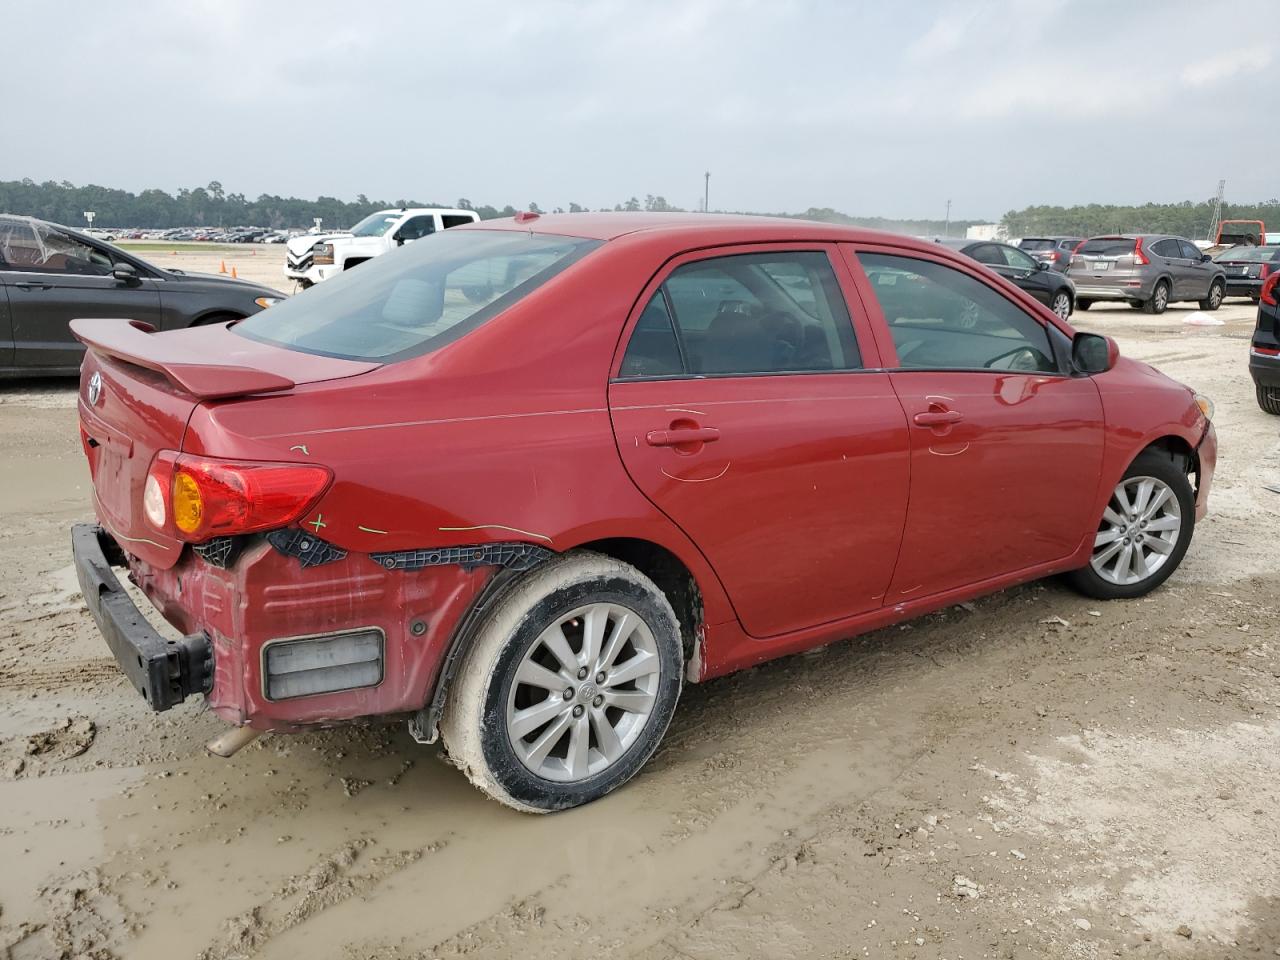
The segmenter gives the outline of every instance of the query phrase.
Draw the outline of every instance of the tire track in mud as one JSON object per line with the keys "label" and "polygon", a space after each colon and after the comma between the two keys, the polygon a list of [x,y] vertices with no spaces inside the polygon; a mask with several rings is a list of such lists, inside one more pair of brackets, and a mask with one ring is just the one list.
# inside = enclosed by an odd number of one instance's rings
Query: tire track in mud
{"label": "tire track in mud", "polygon": [[350,899],[367,895],[388,879],[426,856],[444,848],[444,842],[433,843],[421,848],[376,856],[366,856],[373,841],[358,837],[345,843],[321,859],[306,873],[286,879],[268,899],[227,920],[222,938],[197,954],[197,960],[236,960],[257,955],[273,941],[317,915]]}
{"label": "tire track in mud", "polygon": [[123,675],[113,658],[94,658],[39,665],[21,660],[0,665],[0,689],[44,689],[61,690],[71,686],[90,686],[95,688],[105,685],[117,685],[123,681]]}

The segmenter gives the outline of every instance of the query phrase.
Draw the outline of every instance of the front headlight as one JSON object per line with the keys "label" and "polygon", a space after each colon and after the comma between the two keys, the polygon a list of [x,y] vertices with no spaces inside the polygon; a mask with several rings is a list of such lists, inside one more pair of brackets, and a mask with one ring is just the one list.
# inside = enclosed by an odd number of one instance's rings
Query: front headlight
{"label": "front headlight", "polygon": [[280,302],[282,298],[263,296],[255,299],[255,304],[264,309]]}
{"label": "front headlight", "polygon": [[334,248],[332,244],[326,243],[316,244],[313,248],[313,263],[318,264],[334,264]]}
{"label": "front headlight", "polygon": [[1195,398],[1196,404],[1201,411],[1206,420],[1212,421],[1214,416],[1214,405],[1212,400],[1206,396],[1196,393]]}

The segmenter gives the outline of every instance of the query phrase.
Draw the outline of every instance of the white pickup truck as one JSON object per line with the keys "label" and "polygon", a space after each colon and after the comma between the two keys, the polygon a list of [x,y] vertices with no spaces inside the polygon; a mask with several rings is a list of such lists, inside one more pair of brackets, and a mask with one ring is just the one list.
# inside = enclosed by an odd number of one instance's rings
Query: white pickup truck
{"label": "white pickup truck", "polygon": [[347,232],[322,234],[307,234],[291,238],[286,245],[285,276],[298,282],[304,289],[404,244],[444,229],[479,221],[478,213],[470,210],[431,208],[403,208],[379,211],[365,218]]}

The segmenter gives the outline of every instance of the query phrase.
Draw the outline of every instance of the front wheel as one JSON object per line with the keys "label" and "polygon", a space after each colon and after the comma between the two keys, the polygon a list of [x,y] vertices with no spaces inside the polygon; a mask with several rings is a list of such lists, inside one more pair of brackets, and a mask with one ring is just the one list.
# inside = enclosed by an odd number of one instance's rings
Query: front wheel
{"label": "front wheel", "polygon": [[1070,294],[1064,290],[1060,290],[1053,296],[1050,307],[1053,312],[1062,320],[1068,320],[1072,312],[1072,307]]}
{"label": "front wheel", "polygon": [[1168,455],[1156,450],[1145,451],[1134,460],[1113,492],[1099,524],[1089,565],[1068,575],[1074,586],[1087,595],[1101,599],[1129,599],[1143,596],[1158,587],[1177,569],[1190,543],[1195,523],[1195,496],[1188,477]]}
{"label": "front wheel", "polygon": [[633,777],[655,751],[674,713],[681,687],[683,659],[680,626],[670,604],[654,583],[635,568],[597,553],[570,553],[533,570],[487,616],[461,666],[442,717],[441,732],[449,757],[480,790],[502,803],[525,812],[548,812],[576,806],[606,795]]}
{"label": "front wheel", "polygon": [[1216,311],[1222,303],[1225,293],[1225,288],[1224,284],[1218,281],[1214,281],[1211,285],[1207,298],[1198,302],[1200,309],[1204,311]]}

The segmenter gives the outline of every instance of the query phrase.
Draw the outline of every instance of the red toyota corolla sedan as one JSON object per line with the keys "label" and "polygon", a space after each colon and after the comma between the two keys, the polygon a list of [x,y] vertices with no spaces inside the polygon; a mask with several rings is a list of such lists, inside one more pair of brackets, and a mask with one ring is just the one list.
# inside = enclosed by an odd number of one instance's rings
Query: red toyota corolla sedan
{"label": "red toyota corolla sedan", "polygon": [[[1080,332],[980,265],[930,242],[803,221],[692,215],[521,216],[452,230],[415,243],[239,323],[158,334],[138,322],[76,320],[75,334],[88,345],[78,406],[99,524],[73,528],[74,557],[86,601],[125,674],[157,711],[198,693],[238,732],[222,742],[224,753],[260,730],[289,731],[359,718],[401,716],[421,742],[442,736],[450,757],[487,794],[522,811],[551,811],[599,798],[631,778],[659,745],[685,680],[695,682],[918,615],[1020,582],[1064,572],[1090,596],[1133,599],[1155,588],[1178,567],[1205,508],[1217,451],[1209,401],[1144,364],[1119,358],[1113,341]],[[151,627],[119,585],[120,565],[182,637],[167,640]]]}

